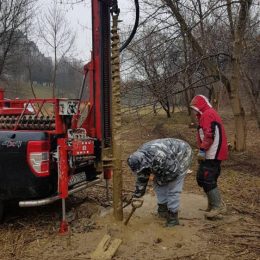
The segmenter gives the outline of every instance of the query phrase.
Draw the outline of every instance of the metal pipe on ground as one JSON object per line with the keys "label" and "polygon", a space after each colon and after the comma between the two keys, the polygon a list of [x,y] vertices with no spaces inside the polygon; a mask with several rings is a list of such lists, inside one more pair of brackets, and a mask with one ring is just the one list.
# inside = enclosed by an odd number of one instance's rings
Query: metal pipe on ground
{"label": "metal pipe on ground", "polygon": [[[34,207],[46,205],[50,204],[62,198],[58,195],[55,196],[39,200],[24,201],[20,201],[19,203],[19,207]],[[68,191],[69,196],[70,195],[77,192],[101,182],[102,180],[100,179],[98,179],[91,182],[87,183],[86,183],[77,187],[73,189]]]}

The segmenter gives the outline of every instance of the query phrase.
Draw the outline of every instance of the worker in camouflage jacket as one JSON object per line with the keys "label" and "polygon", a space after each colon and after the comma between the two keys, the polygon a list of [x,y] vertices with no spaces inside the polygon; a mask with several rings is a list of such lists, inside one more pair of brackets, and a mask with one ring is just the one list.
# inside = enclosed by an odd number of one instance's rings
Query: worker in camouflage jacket
{"label": "worker in camouflage jacket", "polygon": [[133,197],[138,198],[142,197],[145,193],[146,188],[149,180],[150,174],[154,174],[154,189],[157,196],[158,206],[158,212],[159,216],[167,219],[166,226],[174,226],[179,224],[178,216],[178,212],[180,204],[180,193],[181,193],[185,177],[192,160],[192,150],[188,143],[178,139],[168,138],[163,139],[157,139],[144,144],[135,152],[129,156],[128,161],[129,166],[136,176],[136,188]]}

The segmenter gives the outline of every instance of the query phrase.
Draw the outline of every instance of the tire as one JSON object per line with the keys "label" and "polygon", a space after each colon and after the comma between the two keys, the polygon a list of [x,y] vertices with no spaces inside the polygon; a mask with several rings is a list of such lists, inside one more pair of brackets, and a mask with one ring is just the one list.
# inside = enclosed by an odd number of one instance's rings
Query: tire
{"label": "tire", "polygon": [[4,219],[4,202],[0,200],[0,224],[3,223]]}

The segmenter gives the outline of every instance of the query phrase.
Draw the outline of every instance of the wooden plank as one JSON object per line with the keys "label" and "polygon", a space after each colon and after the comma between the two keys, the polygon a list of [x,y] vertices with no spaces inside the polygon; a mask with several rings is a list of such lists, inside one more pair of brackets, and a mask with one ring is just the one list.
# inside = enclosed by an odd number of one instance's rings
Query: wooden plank
{"label": "wooden plank", "polygon": [[100,259],[103,259],[108,260],[112,259],[112,258],[115,254],[117,250],[122,242],[122,240],[120,239],[114,239],[111,243],[107,250],[105,251],[104,256],[104,257]]}
{"label": "wooden plank", "polygon": [[103,254],[108,247],[109,243],[111,239],[111,236],[110,236],[106,234],[102,239],[98,245],[95,250],[91,255],[91,259],[98,259],[99,256]]}
{"label": "wooden plank", "polygon": [[95,250],[90,256],[92,260],[111,260],[114,255],[122,242],[122,240],[120,239],[116,239],[112,240],[110,236],[106,234],[102,239]]}

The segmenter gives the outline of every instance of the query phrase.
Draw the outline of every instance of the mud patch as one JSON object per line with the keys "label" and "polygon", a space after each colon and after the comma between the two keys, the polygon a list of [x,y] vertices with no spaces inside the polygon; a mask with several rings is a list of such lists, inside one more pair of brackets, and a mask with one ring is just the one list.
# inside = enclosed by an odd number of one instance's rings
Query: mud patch
{"label": "mud patch", "polygon": [[[180,225],[172,228],[165,228],[165,220],[160,219],[156,214],[157,208],[156,197],[149,194],[144,196],[144,205],[134,213],[127,226],[118,223],[114,223],[110,212],[98,220],[99,225],[105,225],[108,234],[113,237],[122,239],[123,243],[118,250],[116,259],[173,259],[173,257],[189,257],[200,253],[202,247],[204,247],[206,242],[201,239],[198,233],[200,226],[200,222],[204,222],[203,212],[199,208],[206,208],[206,200],[203,196],[187,193],[183,193],[181,197]],[[125,211],[125,216],[126,218],[130,212],[131,208],[130,206]]]}

